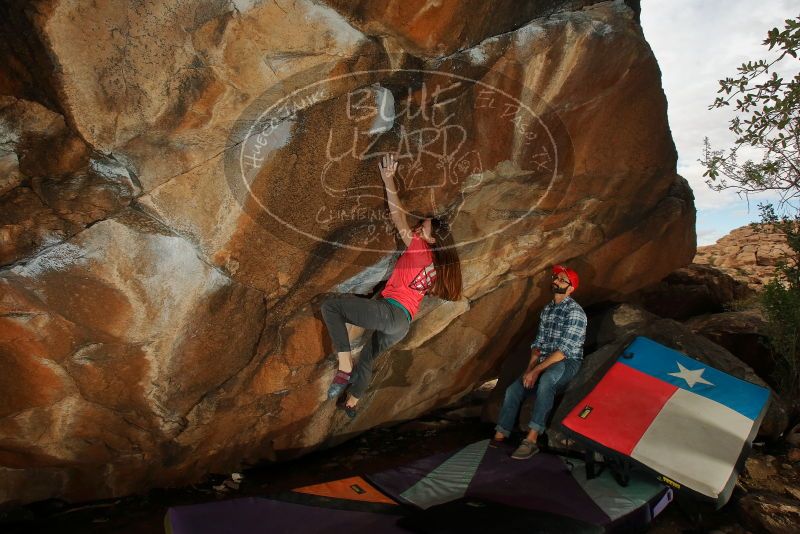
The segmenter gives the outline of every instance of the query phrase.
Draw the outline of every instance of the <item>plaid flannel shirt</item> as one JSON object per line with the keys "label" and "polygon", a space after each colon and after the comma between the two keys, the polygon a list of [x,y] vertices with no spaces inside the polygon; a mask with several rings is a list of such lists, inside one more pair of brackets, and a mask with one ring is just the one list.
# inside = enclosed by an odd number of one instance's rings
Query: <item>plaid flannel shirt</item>
{"label": "plaid flannel shirt", "polygon": [[566,357],[581,360],[583,356],[583,346],[585,338],[587,323],[586,314],[579,304],[568,296],[559,305],[552,301],[545,306],[540,315],[540,320],[537,337],[531,345],[531,349],[538,348],[542,350],[542,358],[557,350],[561,350]]}

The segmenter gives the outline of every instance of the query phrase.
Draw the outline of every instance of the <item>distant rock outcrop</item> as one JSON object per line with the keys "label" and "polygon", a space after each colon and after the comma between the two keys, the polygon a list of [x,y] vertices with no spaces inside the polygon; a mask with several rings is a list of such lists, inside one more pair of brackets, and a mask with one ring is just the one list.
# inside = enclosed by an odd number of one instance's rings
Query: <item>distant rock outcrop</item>
{"label": "distant rock outcrop", "polygon": [[728,274],[735,279],[744,283],[754,290],[758,291],[773,278],[777,261],[792,253],[784,235],[774,230],[772,226],[758,225],[754,227],[750,225],[735,229],[712,245],[698,247],[693,263],[714,267]]}

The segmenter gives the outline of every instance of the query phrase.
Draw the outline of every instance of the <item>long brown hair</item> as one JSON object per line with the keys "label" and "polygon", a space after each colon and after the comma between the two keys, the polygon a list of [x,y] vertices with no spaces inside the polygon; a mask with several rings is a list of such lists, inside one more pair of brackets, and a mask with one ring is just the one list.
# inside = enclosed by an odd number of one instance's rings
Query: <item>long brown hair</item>
{"label": "long brown hair", "polygon": [[431,218],[431,225],[432,234],[436,241],[431,248],[436,272],[436,277],[430,293],[445,300],[454,301],[460,299],[462,292],[462,277],[459,257],[455,247],[455,242],[449,224],[444,220],[437,218]]}

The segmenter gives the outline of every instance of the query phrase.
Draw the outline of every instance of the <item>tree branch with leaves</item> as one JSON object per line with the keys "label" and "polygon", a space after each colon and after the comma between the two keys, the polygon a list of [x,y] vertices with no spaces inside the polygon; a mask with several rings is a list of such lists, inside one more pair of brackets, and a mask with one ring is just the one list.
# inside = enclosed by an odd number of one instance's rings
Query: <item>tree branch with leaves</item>
{"label": "tree branch with leaves", "polygon": [[[779,65],[790,69],[800,67],[798,52],[800,48],[800,18],[785,20],[784,29],[772,28],[763,42],[769,50],[779,52],[771,62],[764,59],[744,63],[737,69],[738,75],[720,80],[719,94],[708,109],[726,108],[733,105],[737,114],[729,123],[729,129],[736,137],[732,147],[726,150],[713,149],[708,138],[704,139],[703,157],[699,161],[705,168],[704,176],[708,177],[707,184],[716,191],[733,190],[746,196],[752,193],[771,192],[777,194],[779,207],[798,208],[796,201],[800,198],[800,71],[789,78],[780,75],[775,70]],[[739,152],[743,150],[758,153],[760,160],[747,159],[742,162]]]}

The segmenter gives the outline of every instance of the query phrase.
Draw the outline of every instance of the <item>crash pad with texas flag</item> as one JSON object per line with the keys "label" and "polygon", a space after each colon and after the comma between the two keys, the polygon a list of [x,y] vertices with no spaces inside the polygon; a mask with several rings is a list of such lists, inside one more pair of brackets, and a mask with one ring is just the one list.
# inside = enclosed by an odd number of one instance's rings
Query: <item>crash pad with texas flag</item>
{"label": "crash pad with texas flag", "polygon": [[625,456],[657,473],[662,481],[677,489],[687,489],[722,506],[729,499],[739,472],[766,411],[770,394],[768,389],[730,375],[644,337],[637,337],[623,352],[587,396],[577,403],[561,422],[568,433],[602,452]]}

